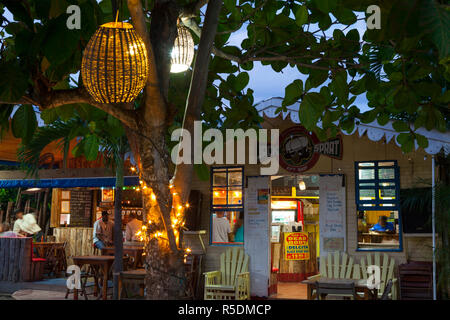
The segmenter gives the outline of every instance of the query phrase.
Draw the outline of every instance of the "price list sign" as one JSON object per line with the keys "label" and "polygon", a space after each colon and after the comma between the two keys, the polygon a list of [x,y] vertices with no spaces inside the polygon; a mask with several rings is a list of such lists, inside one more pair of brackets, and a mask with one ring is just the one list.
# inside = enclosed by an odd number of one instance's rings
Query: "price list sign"
{"label": "price list sign", "polygon": [[309,260],[310,258],[309,248],[308,241],[308,234],[303,232],[291,232],[289,233],[284,233],[285,260]]}

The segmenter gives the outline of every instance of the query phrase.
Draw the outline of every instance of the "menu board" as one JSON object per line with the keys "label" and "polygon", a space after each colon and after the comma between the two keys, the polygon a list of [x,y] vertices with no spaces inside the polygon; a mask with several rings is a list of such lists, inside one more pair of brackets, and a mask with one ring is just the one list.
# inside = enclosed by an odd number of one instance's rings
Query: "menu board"
{"label": "menu board", "polygon": [[320,198],[319,202],[320,210],[319,218],[320,236],[320,252],[321,256],[325,256],[328,252],[341,251],[346,252],[346,195],[343,175],[321,175],[319,182],[319,192]]}
{"label": "menu board", "polygon": [[71,190],[70,209],[70,226],[77,227],[91,227],[92,200],[92,192],[89,190],[79,189]]}
{"label": "menu board", "polygon": [[251,296],[268,297],[269,270],[270,258],[270,245],[269,228],[270,226],[268,197],[269,181],[269,177],[248,177],[248,186],[245,190],[244,239],[244,245],[245,253],[249,255],[249,271],[251,275],[250,280]]}

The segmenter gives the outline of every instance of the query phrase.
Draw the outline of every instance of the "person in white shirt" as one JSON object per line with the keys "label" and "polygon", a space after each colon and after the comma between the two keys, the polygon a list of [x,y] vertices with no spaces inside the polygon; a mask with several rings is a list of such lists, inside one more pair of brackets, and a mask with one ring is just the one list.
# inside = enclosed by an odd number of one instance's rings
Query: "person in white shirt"
{"label": "person in white shirt", "polygon": [[216,212],[216,217],[213,218],[213,227],[212,242],[229,242],[229,235],[231,232],[231,228],[228,219],[224,216],[224,212]]}
{"label": "person in white shirt", "polygon": [[126,233],[125,237],[126,241],[139,241],[139,239],[136,235],[137,232],[141,229],[142,225],[142,221],[136,219],[136,217],[135,213],[131,213],[129,216],[129,221],[126,226]]}
{"label": "person in white shirt", "polygon": [[114,223],[108,219],[108,211],[102,211],[102,218],[98,220],[94,223],[93,232],[93,242],[96,248],[101,249],[107,246],[111,246],[113,243],[113,231]]}
{"label": "person in white shirt", "polygon": [[22,229],[23,220],[23,216],[24,214],[22,210],[16,210],[14,213],[16,220],[14,223],[13,228],[13,232],[22,234],[24,233]]}

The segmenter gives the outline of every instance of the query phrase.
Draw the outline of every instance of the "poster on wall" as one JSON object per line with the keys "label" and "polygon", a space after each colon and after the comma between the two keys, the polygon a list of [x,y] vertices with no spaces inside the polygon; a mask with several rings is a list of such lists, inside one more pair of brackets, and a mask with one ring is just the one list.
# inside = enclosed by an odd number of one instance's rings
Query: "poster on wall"
{"label": "poster on wall", "polygon": [[291,232],[287,233],[284,233],[284,242],[285,256],[285,260],[309,260],[310,258],[308,239],[308,234],[303,232]]}
{"label": "poster on wall", "polygon": [[345,177],[342,175],[320,175],[319,184],[319,194],[320,198],[319,202],[320,212],[319,217],[320,239],[320,252],[321,256],[325,256],[329,252],[340,251],[345,252],[347,248],[346,239],[346,198]]}
{"label": "poster on wall", "polygon": [[248,186],[245,190],[244,198],[245,200],[244,205],[245,209],[244,222],[244,247],[245,253],[249,255],[249,271],[251,275],[250,280],[251,296],[268,297],[269,273],[270,256],[269,217],[268,193],[269,187],[269,177],[248,177]]}

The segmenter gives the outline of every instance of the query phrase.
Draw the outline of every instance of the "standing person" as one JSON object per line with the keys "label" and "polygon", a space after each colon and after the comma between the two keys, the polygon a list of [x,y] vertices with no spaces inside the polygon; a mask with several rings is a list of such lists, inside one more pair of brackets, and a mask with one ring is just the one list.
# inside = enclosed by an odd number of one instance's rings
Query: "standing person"
{"label": "standing person", "polygon": [[113,229],[114,225],[112,221],[109,220],[107,211],[102,211],[102,218],[98,220],[94,223],[93,232],[93,242],[96,248],[101,249],[107,246],[111,246],[113,243]]}
{"label": "standing person", "polygon": [[42,230],[37,223],[35,216],[31,213],[30,213],[23,215],[22,221],[20,227],[21,229],[20,234],[24,235],[27,237],[32,237],[34,242],[37,242],[41,240],[42,236]]}
{"label": "standing person", "polygon": [[229,237],[231,232],[231,228],[228,219],[224,216],[224,212],[216,212],[216,217],[214,217],[213,222],[213,237],[212,241],[215,242],[229,242]]}
{"label": "standing person", "polygon": [[20,233],[21,233],[22,229],[23,217],[24,214],[22,210],[19,209],[14,211],[14,215],[16,220],[14,223],[13,228],[13,232]]}
{"label": "standing person", "polygon": [[129,221],[126,226],[126,235],[125,237],[126,241],[138,241],[138,237],[136,235],[137,232],[141,229],[142,225],[142,221],[136,219],[136,214],[132,212],[129,216]]}
{"label": "standing person", "polygon": [[234,242],[243,242],[244,240],[244,225],[243,212],[239,212],[238,214],[238,218],[234,226],[233,232],[234,236]]}

